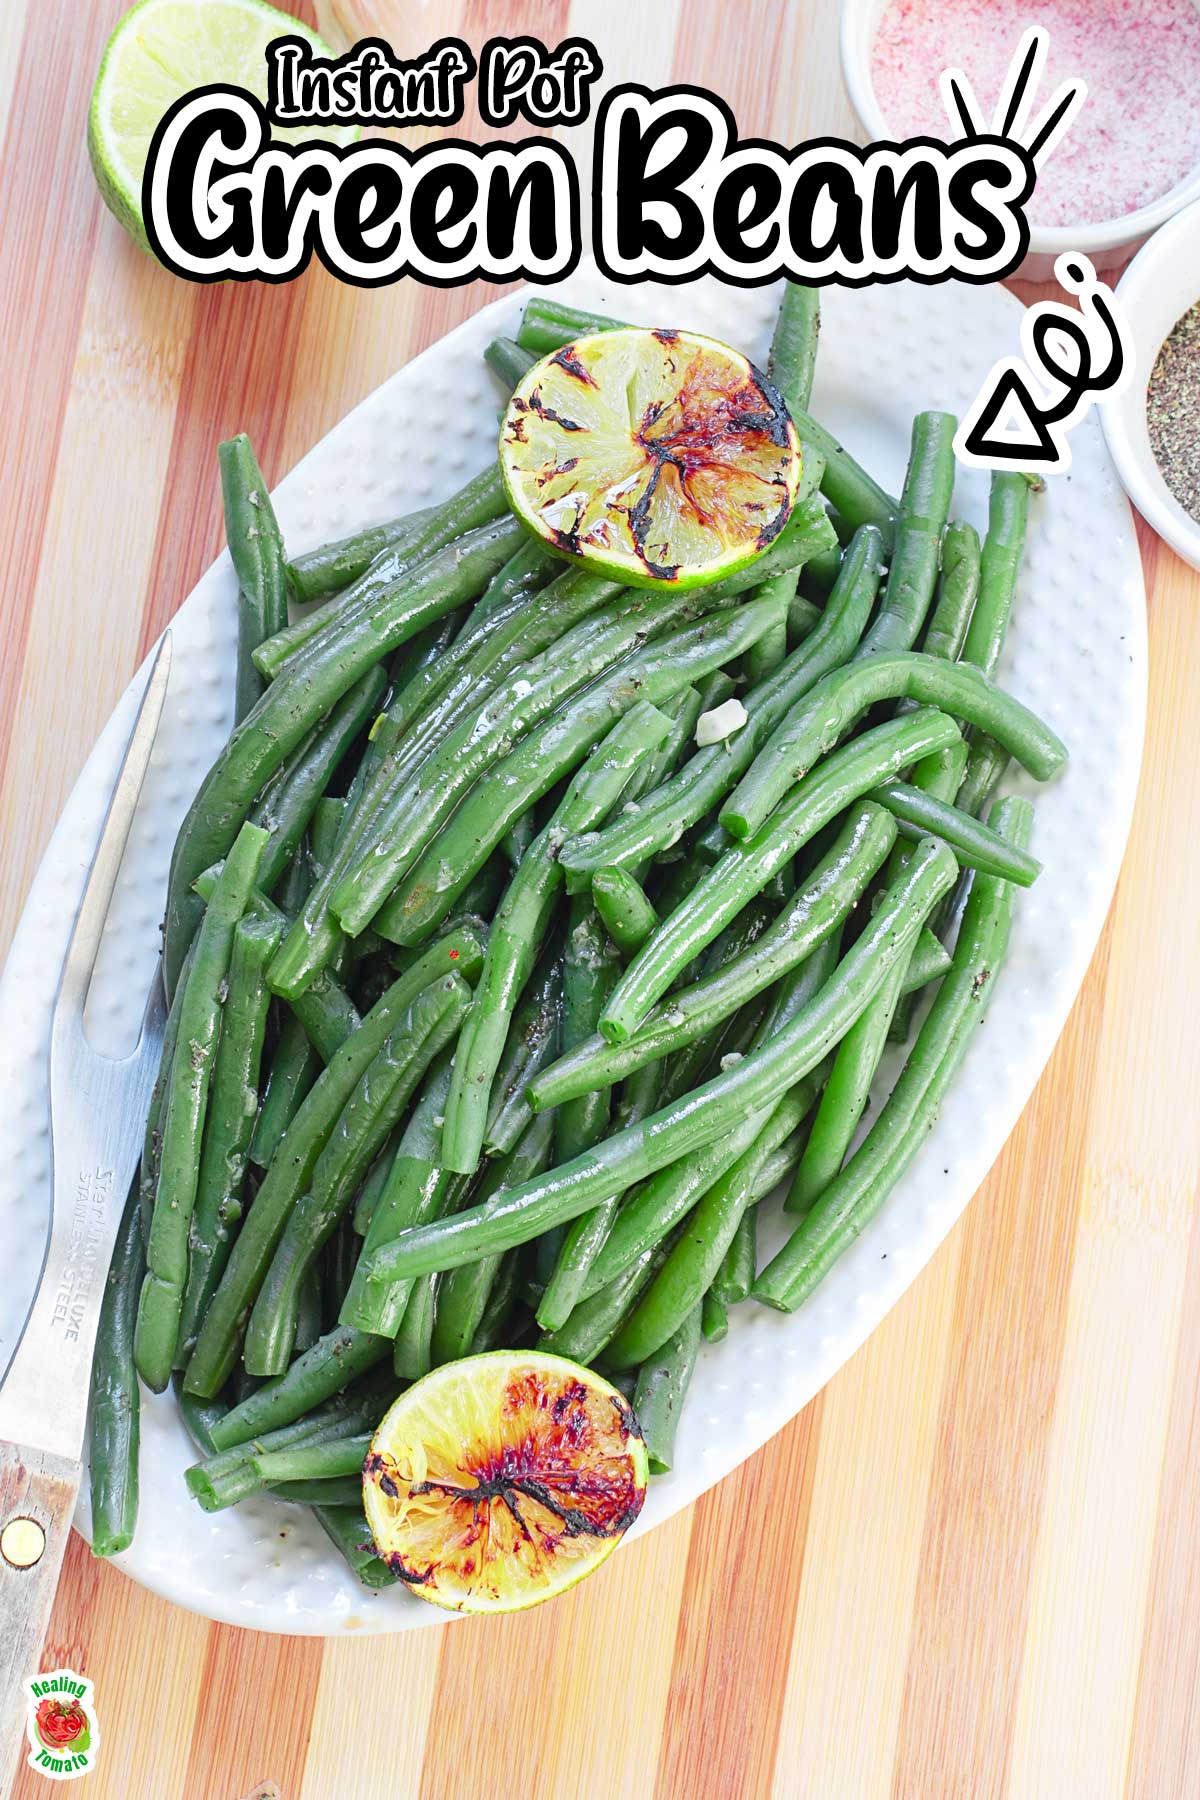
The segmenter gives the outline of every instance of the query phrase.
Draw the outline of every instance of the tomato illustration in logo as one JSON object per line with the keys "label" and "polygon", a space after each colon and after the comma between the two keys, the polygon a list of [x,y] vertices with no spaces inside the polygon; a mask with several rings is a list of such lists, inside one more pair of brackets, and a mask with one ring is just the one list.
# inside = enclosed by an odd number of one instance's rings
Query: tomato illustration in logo
{"label": "tomato illustration in logo", "polygon": [[65,1701],[49,1696],[40,1701],[35,1714],[38,1734],[49,1749],[60,1749],[74,1742],[87,1731],[87,1721],[78,1701],[71,1699]]}

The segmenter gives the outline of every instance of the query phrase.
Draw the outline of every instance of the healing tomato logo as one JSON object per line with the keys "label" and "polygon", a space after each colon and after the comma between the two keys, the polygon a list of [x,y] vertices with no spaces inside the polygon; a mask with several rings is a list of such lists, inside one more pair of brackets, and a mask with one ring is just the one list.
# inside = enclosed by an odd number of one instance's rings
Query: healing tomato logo
{"label": "healing tomato logo", "polygon": [[49,1696],[39,1703],[35,1714],[38,1733],[48,1748],[60,1749],[77,1739],[86,1728],[86,1720],[77,1700],[62,1701]]}

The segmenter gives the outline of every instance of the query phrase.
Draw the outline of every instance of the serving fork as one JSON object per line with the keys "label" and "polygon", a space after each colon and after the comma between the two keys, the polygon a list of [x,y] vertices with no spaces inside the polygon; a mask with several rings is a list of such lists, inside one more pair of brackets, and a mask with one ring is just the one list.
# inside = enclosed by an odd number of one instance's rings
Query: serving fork
{"label": "serving fork", "polygon": [[98,1053],[85,1034],[84,1012],[105,924],[162,713],[172,657],[168,632],[150,671],[72,929],[52,1014],[49,1067],[53,1175],[50,1217],[39,1283],[0,1389],[0,1757],[0,1777],[13,1767],[25,1717],[24,1680],[36,1673],[80,1485],[93,1350],[112,1249],[138,1158],[163,1032],[165,1004],[157,971],[135,1047],[119,1060]]}

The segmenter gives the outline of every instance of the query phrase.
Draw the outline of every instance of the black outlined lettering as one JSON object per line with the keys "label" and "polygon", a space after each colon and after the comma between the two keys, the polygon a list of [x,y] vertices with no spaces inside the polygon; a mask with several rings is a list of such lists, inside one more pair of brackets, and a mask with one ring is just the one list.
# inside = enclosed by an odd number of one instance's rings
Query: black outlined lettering
{"label": "black outlined lettering", "polygon": [[322,141],[300,144],[270,142],[266,110],[251,95],[237,88],[214,86],[186,94],[163,116],[151,143],[143,186],[144,217],[151,245],[163,264],[192,281],[259,279],[278,284],[301,273],[314,253],[335,276],[354,285],[377,286],[411,275],[431,285],[449,286],[480,278],[492,281],[562,279],[579,258],[579,198],[575,168],[564,147],[545,137],[482,146],[451,139],[413,150],[371,137],[345,147]]}

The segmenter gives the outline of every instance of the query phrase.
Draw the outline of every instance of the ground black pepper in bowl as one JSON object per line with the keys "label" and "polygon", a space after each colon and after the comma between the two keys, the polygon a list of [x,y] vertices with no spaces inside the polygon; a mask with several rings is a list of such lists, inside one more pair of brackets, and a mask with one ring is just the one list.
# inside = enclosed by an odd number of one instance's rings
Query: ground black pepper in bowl
{"label": "ground black pepper in bowl", "polygon": [[1200,523],[1200,300],[1178,320],[1159,351],[1147,388],[1147,425],[1152,452],[1168,489],[1190,517]]}

